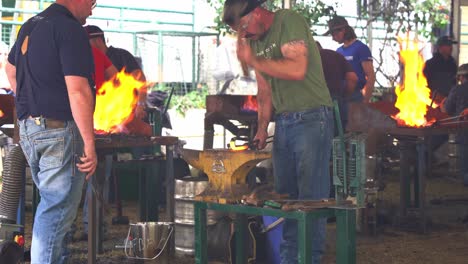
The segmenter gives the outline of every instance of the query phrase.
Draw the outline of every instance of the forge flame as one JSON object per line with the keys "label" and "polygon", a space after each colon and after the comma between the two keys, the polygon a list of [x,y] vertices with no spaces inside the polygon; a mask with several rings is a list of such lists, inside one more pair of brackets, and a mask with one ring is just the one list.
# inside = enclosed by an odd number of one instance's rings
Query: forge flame
{"label": "forge flame", "polygon": [[96,97],[96,105],[94,115],[94,125],[96,134],[103,134],[126,133],[126,125],[130,123],[134,118],[134,110],[137,103],[140,90],[146,87],[146,83],[137,80],[137,76],[127,73],[123,69],[110,80],[104,83],[98,91]]}
{"label": "forge flame", "polygon": [[257,112],[258,108],[258,105],[256,97],[252,95],[250,95],[245,98],[244,103],[241,109],[242,111],[249,112]]}
{"label": "forge flame", "polygon": [[[398,41],[400,45],[400,59],[404,69],[401,83],[394,89],[397,96],[395,107],[399,109],[399,113],[392,117],[397,121],[398,125],[402,126],[421,127],[430,125],[436,120],[426,120],[426,114],[431,103],[430,89],[427,86],[427,81],[423,73],[424,61],[419,49],[418,41],[414,39],[410,39],[407,34],[406,38],[399,38]],[[431,107],[436,108],[437,106],[434,102]]]}

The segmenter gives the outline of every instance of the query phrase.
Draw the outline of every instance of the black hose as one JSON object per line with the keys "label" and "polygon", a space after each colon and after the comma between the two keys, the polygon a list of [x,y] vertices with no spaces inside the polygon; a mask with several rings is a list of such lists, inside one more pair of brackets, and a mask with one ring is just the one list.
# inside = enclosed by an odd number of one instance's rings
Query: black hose
{"label": "black hose", "polygon": [[24,179],[23,175],[26,167],[26,159],[20,146],[16,144],[8,153],[5,159],[3,171],[3,179],[2,192],[0,196],[0,222],[13,224],[16,223],[17,213],[19,201],[24,187]]}

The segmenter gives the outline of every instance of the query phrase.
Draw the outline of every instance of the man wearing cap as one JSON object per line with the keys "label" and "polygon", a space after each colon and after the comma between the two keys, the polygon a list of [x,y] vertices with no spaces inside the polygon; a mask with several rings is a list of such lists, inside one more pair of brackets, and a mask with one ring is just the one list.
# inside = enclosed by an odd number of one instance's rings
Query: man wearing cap
{"label": "man wearing cap", "polygon": [[456,83],[457,64],[454,58],[452,56],[453,44],[459,43],[448,36],[443,36],[438,39],[436,43],[437,49],[432,58],[426,61],[423,72],[428,82],[428,86],[432,92],[432,96],[438,104],[444,97],[448,96],[450,90]]}
{"label": "man wearing cap", "polygon": [[351,64],[358,77],[358,82],[354,91],[349,100],[351,102],[363,102],[368,103],[371,99],[374,88],[375,80],[375,74],[373,66],[373,60],[371,52],[368,46],[358,40],[353,28],[350,26],[345,18],[341,16],[334,16],[328,23],[329,30],[323,35],[332,35],[333,40],[343,45],[337,49],[337,52],[343,55]]}
{"label": "man wearing cap", "polygon": [[57,0],[54,4],[30,19],[21,27],[16,41],[9,54],[6,69],[8,78],[16,95],[15,103],[17,113],[21,147],[29,164],[32,177],[41,197],[34,219],[31,248],[31,263],[49,264],[66,263],[68,255],[65,236],[74,220],[80,201],[84,180],[94,174],[97,164],[94,136],[93,118],[95,93],[92,77],[94,69],[91,49],[85,32],[82,27],[95,4],[95,0]]}
{"label": "man wearing cap", "polygon": [[[464,110],[468,108],[468,64],[462,64],[458,69],[457,74],[458,85],[452,88],[449,93],[448,97],[442,101],[441,110],[453,116],[467,114]],[[463,177],[464,186],[468,186],[468,162],[465,161],[468,159],[468,132],[466,129],[462,129],[457,135],[456,140],[460,147],[461,172]]]}
{"label": "man wearing cap", "polygon": [[[120,71],[125,68],[125,73],[131,73],[140,81],[145,82],[146,80],[145,76],[140,66],[134,56],[128,51],[124,49],[111,46],[108,47],[105,40],[104,32],[97,26],[93,25],[89,25],[85,27],[85,28],[88,33],[90,44],[104,53],[111,61],[114,66]],[[146,117],[145,107],[146,103],[146,87],[140,90],[139,97],[139,102],[136,107],[135,112],[136,117],[141,119],[145,119]]]}
{"label": "man wearing cap", "polygon": [[[290,199],[313,200],[329,197],[329,169],[328,162],[330,157],[333,128],[332,101],[325,80],[319,52],[306,21],[302,16],[291,10],[279,10],[273,13],[260,6],[266,0],[227,0],[224,5],[223,21],[238,33],[237,55],[240,61],[253,68],[256,73],[258,89],[258,129],[254,139],[258,144],[259,150],[266,146],[267,130],[274,109],[275,131],[273,149],[273,166],[276,192],[288,195]],[[283,229],[283,237],[280,248],[281,264],[298,263],[297,224],[295,220],[286,219]],[[312,260],[305,260],[309,263],[319,263],[324,250],[326,219],[314,220],[312,231],[308,236],[312,242]]]}

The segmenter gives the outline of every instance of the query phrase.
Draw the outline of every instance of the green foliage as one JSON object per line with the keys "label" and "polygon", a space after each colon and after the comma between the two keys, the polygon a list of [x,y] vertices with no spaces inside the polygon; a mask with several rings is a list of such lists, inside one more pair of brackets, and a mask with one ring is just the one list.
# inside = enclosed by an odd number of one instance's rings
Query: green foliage
{"label": "green foliage", "polygon": [[180,115],[185,116],[185,113],[190,109],[204,109],[206,105],[205,106],[206,97],[208,94],[208,87],[204,86],[200,88],[190,92],[184,95],[173,95],[170,104],[170,109],[175,109],[177,113],[182,114]]}
{"label": "green foliage", "polygon": [[[326,4],[319,0],[297,0],[292,9],[295,10],[304,15],[309,25],[313,25],[318,23],[320,19],[326,17],[331,18],[335,13],[334,8]],[[218,15],[214,20],[216,29],[221,35],[225,35],[227,33],[232,33],[231,29],[226,25],[222,21],[223,7],[225,0],[206,0],[216,11]],[[265,3],[265,8],[272,11],[279,10],[282,6],[282,0],[270,0]]]}
{"label": "green foliage", "polygon": [[384,22],[386,26],[387,32],[396,35],[408,32],[415,32],[419,35],[429,39],[433,38],[433,29],[438,28],[443,28],[447,26],[449,22],[450,5],[449,0],[416,0],[394,1],[387,1],[383,7],[377,4],[382,1],[374,0],[369,2],[369,5],[373,5],[371,15],[366,10],[362,10],[362,13],[373,20],[380,20]]}
{"label": "green foliage", "polygon": [[[319,0],[309,2],[311,1],[299,1],[291,8],[294,10],[303,15],[311,28],[314,28],[311,26],[318,24],[320,21],[325,19],[327,21],[333,17],[336,13],[334,7],[326,4]],[[315,31],[311,32],[316,35]]]}

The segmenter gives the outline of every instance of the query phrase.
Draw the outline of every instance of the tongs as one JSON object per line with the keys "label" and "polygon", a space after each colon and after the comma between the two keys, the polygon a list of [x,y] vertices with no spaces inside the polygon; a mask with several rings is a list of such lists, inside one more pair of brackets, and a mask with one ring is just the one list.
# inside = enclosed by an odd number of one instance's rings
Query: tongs
{"label": "tongs", "polygon": [[468,115],[461,114],[456,116],[440,119],[435,121],[432,125],[432,127],[437,126],[451,125],[462,124],[468,123],[468,120],[464,120],[465,116],[466,117],[468,118]]}

